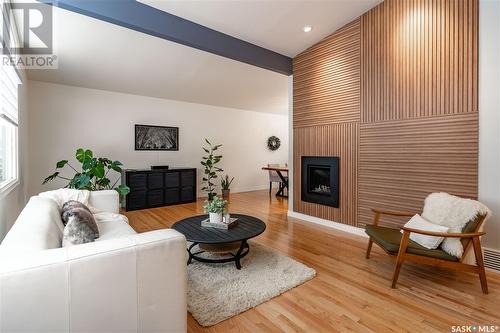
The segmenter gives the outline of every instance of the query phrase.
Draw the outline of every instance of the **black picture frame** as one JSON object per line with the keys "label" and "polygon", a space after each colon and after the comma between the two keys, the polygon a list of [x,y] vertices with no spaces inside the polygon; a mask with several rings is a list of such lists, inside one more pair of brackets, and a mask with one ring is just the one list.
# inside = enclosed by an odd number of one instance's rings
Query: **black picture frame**
{"label": "black picture frame", "polygon": [[[162,126],[152,125],[135,124],[135,151],[179,151],[179,127]],[[156,141],[156,143],[151,144],[151,140]],[[165,141],[163,145],[163,140]]]}

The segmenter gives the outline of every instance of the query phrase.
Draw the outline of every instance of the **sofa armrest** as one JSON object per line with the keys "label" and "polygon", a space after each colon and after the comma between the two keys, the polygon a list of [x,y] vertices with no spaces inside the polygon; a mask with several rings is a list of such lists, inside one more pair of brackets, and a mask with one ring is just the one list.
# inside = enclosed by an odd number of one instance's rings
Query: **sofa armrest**
{"label": "sofa armrest", "polygon": [[164,229],[125,237],[64,248],[41,251],[2,259],[0,277],[0,331],[95,332],[185,332],[187,328],[186,273],[186,241],[183,235],[171,229]]}
{"label": "sofa armrest", "polygon": [[91,191],[89,199],[89,206],[96,208],[98,210],[114,213],[119,213],[119,208],[120,200],[118,192],[114,190],[104,190],[100,191]]}

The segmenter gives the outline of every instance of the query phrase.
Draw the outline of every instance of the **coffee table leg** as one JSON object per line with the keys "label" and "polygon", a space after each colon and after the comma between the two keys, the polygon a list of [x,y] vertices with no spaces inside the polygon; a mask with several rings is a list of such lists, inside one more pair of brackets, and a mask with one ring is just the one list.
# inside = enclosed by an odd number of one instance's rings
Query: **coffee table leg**
{"label": "coffee table leg", "polygon": [[237,269],[240,270],[241,268],[241,261],[240,263],[241,255],[242,253],[245,248],[249,248],[249,247],[246,240],[243,240],[241,243],[240,247],[237,253],[236,252],[235,260],[235,264]]}
{"label": "coffee table leg", "polygon": [[196,245],[199,243],[193,243],[187,250],[189,257],[187,263],[187,265],[191,264],[193,257],[192,252],[191,254],[191,249]]}

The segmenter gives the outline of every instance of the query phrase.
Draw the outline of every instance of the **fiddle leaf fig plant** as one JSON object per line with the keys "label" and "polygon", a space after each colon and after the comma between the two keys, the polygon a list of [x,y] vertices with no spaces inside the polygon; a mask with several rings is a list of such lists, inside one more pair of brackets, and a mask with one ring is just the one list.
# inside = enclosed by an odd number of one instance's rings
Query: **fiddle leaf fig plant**
{"label": "fiddle leaf fig plant", "polygon": [[221,161],[223,155],[217,155],[216,152],[222,145],[220,144],[214,145],[207,139],[205,139],[206,145],[202,148],[207,155],[202,157],[201,163],[204,167],[204,174],[202,179],[204,184],[202,188],[203,191],[207,192],[209,201],[211,200],[216,196],[215,189],[215,185],[214,181],[218,176],[216,175],[224,170],[216,165]]}
{"label": "fiddle leaf fig plant", "polygon": [[111,180],[107,177],[110,171],[121,173],[123,164],[119,161],[113,161],[109,158],[95,157],[92,151],[88,149],[78,148],[75,154],[75,158],[82,165],[77,168],[70,164],[68,160],[61,160],[56,163],[56,170],[62,169],[67,166],[76,173],[71,177],[63,176],[60,171],[56,171],[52,174],[45,178],[42,184],[45,184],[58,178],[69,182],[65,187],[75,189],[83,189],[93,191],[113,189],[123,196],[127,195],[130,191],[129,187],[125,185],[120,185],[116,186],[120,178],[119,176],[111,185]]}

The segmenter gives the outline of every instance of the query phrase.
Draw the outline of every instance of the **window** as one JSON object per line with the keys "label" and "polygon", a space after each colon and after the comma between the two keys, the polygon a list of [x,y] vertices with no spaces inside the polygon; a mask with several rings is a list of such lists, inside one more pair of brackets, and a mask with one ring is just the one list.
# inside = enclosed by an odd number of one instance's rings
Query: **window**
{"label": "window", "polygon": [[[18,180],[18,87],[20,80],[14,67],[13,66],[3,65],[3,61],[0,61],[0,191],[13,184]],[[0,4],[2,11],[0,18],[0,27],[3,27],[4,16],[7,13],[3,13],[4,5],[3,7],[4,0],[0,0]],[[2,55],[8,54],[8,50],[4,49],[0,49],[0,60]],[[14,29],[9,29],[14,32],[14,39],[17,35]],[[0,38],[4,37],[0,35]]]}
{"label": "window", "polygon": [[18,89],[19,79],[15,70],[12,66],[6,66],[0,65],[0,190],[13,183],[18,179]]}

